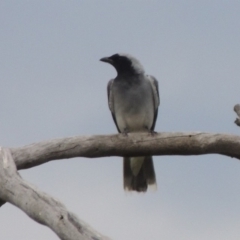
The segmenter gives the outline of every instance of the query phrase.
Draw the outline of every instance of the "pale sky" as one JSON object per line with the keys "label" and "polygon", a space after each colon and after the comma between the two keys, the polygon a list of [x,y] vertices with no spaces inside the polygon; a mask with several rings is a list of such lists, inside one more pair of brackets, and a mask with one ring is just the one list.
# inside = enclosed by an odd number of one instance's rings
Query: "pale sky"
{"label": "pale sky", "polygon": [[[115,77],[116,73],[112,67],[99,61],[100,58],[119,52],[126,52],[138,58],[148,74],[154,75],[159,81],[161,103],[156,128],[157,132],[194,131],[239,134],[240,129],[234,125],[235,115],[232,107],[240,101],[240,1],[227,0],[198,1],[192,0],[133,1],[87,0],[69,1],[57,0],[0,0],[0,114],[0,146],[16,147],[44,140],[80,135],[111,134],[117,133],[107,103],[106,87],[108,80]],[[204,156],[168,156],[154,157],[158,188],[157,192],[153,193],[125,195],[122,185],[122,159],[115,157],[94,159],[78,158],[55,161],[20,172],[22,177],[59,200],[71,211],[98,231],[115,240],[160,240],[235,240],[240,238],[240,164],[239,160],[217,155]],[[5,204],[0,210],[0,239],[7,240],[58,240],[54,232],[30,219],[24,212],[9,204]]]}

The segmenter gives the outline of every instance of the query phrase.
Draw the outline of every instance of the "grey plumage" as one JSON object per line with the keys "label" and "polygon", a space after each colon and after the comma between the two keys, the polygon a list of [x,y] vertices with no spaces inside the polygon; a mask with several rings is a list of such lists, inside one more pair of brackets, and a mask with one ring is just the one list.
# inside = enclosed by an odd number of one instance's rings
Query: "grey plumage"
{"label": "grey plumage", "polygon": [[[126,54],[116,54],[99,60],[109,63],[114,66],[117,72],[116,78],[109,81],[107,89],[108,95],[108,102],[111,113],[116,126],[119,132],[126,134],[129,132],[153,132],[154,130],[158,112],[158,107],[160,103],[159,96],[158,83],[154,76],[146,75],[142,66],[138,60],[130,55]],[[142,191],[146,191],[149,185],[156,185],[156,179],[154,170],[153,161],[151,156],[137,157],[124,157],[123,163],[124,179],[124,189],[130,191],[132,190],[141,192]]]}

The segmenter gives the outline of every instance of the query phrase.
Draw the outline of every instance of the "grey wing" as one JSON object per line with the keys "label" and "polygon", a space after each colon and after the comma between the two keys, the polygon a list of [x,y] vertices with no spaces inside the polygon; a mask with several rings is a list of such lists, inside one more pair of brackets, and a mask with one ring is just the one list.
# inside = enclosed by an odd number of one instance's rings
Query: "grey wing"
{"label": "grey wing", "polygon": [[153,131],[155,127],[156,122],[158,114],[158,108],[160,104],[160,98],[159,93],[158,82],[155,77],[148,75],[147,78],[149,81],[150,82],[153,94],[154,106],[154,118],[153,123],[151,129]]}
{"label": "grey wing", "polygon": [[114,79],[111,79],[108,83],[107,88],[108,102],[109,108],[112,114],[113,119],[119,133],[120,133],[120,130],[117,124],[117,123],[114,111],[114,106],[113,102],[114,100],[112,91],[112,87]]}

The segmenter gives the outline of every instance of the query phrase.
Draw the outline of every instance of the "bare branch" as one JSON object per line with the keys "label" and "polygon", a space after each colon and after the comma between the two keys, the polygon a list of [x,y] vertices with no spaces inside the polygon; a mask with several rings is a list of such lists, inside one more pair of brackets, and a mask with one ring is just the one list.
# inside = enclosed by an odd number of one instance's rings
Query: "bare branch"
{"label": "bare branch", "polygon": [[73,214],[67,211],[64,205],[57,201],[51,197],[32,186],[22,179],[18,173],[10,152],[8,149],[0,148],[0,198],[5,201],[9,202],[21,209],[30,217],[36,221],[51,228],[62,240],[105,240],[109,239],[101,235],[94,230],[90,228],[87,224],[80,220]]}
{"label": "bare branch", "polygon": [[153,136],[147,133],[133,133],[126,136],[120,134],[104,136],[99,135],[86,137],[76,137],[57,139],[33,144],[23,147],[10,149],[18,169],[23,169],[32,167],[57,159],[63,159],[77,157],[85,157],[92,158],[110,156],[128,156],[151,155],[190,155],[213,154],[220,154],[240,159],[240,136],[225,134],[218,134],[190,132],[191,133],[158,133]]}
{"label": "bare branch", "polygon": [[[60,203],[26,183],[18,174],[16,168],[21,169],[33,167],[56,159],[63,159],[77,157],[90,157],[88,158],[111,156],[128,156],[151,155],[190,155],[213,154],[220,154],[240,159],[240,136],[225,134],[216,134],[197,132],[192,132],[188,133],[157,133],[153,135],[148,133],[132,133],[127,136],[120,134],[101,136],[77,137],[58,139],[33,144],[19,148],[13,148],[9,150],[3,149],[0,154],[0,198],[4,201],[10,202],[20,208],[36,221],[48,226],[62,239],[106,239],[95,232],[88,226],[66,210],[66,208]],[[11,156],[13,154],[14,162]]]}
{"label": "bare branch", "polygon": [[234,106],[234,110],[237,114],[239,118],[236,118],[235,123],[236,125],[240,126],[240,104],[238,104]]}

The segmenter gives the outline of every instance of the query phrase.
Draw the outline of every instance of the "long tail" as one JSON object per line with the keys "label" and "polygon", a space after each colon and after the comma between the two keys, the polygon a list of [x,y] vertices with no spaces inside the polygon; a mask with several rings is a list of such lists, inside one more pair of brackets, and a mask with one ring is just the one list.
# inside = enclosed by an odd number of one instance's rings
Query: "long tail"
{"label": "long tail", "polygon": [[124,157],[123,161],[124,189],[128,191],[146,192],[148,185],[155,185],[156,187],[156,180],[153,162],[153,160],[151,156],[146,156],[148,157],[135,157],[127,158],[129,157]]}

